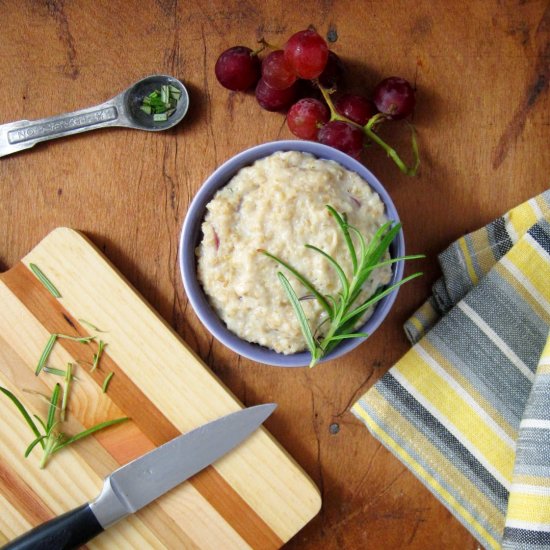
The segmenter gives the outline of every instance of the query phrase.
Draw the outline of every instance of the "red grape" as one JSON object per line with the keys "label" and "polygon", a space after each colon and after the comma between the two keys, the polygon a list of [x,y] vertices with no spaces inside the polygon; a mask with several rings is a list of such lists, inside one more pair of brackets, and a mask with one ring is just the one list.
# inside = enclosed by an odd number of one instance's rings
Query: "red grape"
{"label": "red grape", "polygon": [[318,132],[318,138],[319,142],[333,147],[355,158],[359,158],[363,149],[364,135],[361,129],[348,123],[341,121],[331,121],[324,125]]}
{"label": "red grape", "polygon": [[289,87],[296,81],[297,77],[292,69],[285,60],[283,50],[277,50],[270,53],[262,62],[262,77],[269,86],[276,89],[284,89]]}
{"label": "red grape", "polygon": [[343,83],[345,71],[344,65],[338,55],[333,52],[334,51],[329,50],[327,62],[325,68],[319,77],[319,81],[321,85],[327,88],[331,88],[340,86]]}
{"label": "red grape", "polygon": [[296,85],[294,84],[288,88],[280,90],[270,87],[262,77],[258,83],[255,93],[258,102],[262,108],[271,111],[277,111],[284,110],[292,104],[296,96]]}
{"label": "red grape", "polygon": [[218,80],[222,86],[231,90],[238,91],[244,91],[254,86],[260,78],[260,63],[257,55],[253,55],[252,49],[242,46],[235,46],[223,52],[219,57],[215,66],[215,73]]}
{"label": "red grape", "polygon": [[318,77],[323,71],[327,63],[328,55],[328,47],[326,42],[318,33],[310,29],[293,34],[286,44],[284,50],[284,55],[286,60],[289,65],[300,78],[307,79],[313,79]]}
{"label": "red grape", "polygon": [[378,110],[393,119],[401,119],[411,114],[414,109],[415,103],[415,92],[409,82],[404,79],[397,77],[390,77],[380,82],[376,87],[373,94],[374,102]]}
{"label": "red grape", "polygon": [[320,127],[328,121],[330,117],[330,113],[328,107],[319,100],[311,98],[305,98],[300,100],[291,107],[287,116],[287,123],[293,134],[302,139],[317,141],[317,135]]}
{"label": "red grape", "polygon": [[364,126],[375,113],[375,107],[370,101],[362,96],[353,94],[346,94],[337,99],[334,105],[338,113],[346,117],[359,125]]}

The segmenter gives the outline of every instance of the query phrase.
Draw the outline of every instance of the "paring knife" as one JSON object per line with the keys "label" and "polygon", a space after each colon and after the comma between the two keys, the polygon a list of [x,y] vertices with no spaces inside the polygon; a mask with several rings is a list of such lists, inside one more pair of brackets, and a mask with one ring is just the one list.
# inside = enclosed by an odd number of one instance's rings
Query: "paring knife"
{"label": "paring knife", "polygon": [[121,467],[106,478],[100,495],[92,502],[79,507],[33,529],[4,546],[2,550],[65,550],[77,548],[126,516],[137,511],[226,454],[249,436],[271,415],[277,405],[272,403],[252,407],[224,416],[176,438]]}

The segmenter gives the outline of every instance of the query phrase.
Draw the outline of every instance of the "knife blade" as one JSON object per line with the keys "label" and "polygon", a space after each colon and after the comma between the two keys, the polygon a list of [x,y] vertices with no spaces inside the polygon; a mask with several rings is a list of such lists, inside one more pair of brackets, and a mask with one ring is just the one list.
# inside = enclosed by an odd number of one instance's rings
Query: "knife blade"
{"label": "knife blade", "polygon": [[43,550],[69,550],[79,547],[118,521],[142,508],[228,453],[254,432],[273,412],[278,405],[271,403],[247,408],[224,416],[177,437],[114,471],[104,481],[103,489],[96,499],[41,525],[22,535],[6,545],[2,550],[29,550],[39,548]]}

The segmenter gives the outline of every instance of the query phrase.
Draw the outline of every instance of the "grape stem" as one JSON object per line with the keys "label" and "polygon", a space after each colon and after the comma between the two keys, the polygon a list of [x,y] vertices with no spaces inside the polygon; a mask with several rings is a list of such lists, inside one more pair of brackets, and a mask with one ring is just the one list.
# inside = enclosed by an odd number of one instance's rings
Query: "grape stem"
{"label": "grape stem", "polygon": [[411,145],[414,158],[414,162],[412,166],[408,167],[395,150],[378,136],[374,131],[377,124],[389,119],[382,113],[378,113],[371,117],[367,123],[363,127],[337,112],[331,99],[330,95],[332,91],[324,87],[317,81],[316,83],[322,94],[330,110],[330,121],[338,120],[352,125],[361,129],[370,140],[380,146],[394,162],[403,173],[410,176],[416,175],[420,162],[418,143],[416,137],[416,131],[413,125],[409,123],[411,131]]}
{"label": "grape stem", "polygon": [[275,45],[268,43],[263,37],[257,41],[259,45],[260,43],[260,47],[252,52],[251,55],[256,56],[266,49],[277,50],[282,49]]}

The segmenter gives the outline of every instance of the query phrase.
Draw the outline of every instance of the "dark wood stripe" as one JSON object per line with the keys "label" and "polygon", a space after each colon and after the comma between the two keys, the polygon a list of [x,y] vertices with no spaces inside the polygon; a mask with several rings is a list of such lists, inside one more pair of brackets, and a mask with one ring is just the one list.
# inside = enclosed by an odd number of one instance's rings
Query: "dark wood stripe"
{"label": "dark wood stripe", "polygon": [[34,526],[40,524],[53,518],[54,514],[38,495],[32,491],[28,484],[15,473],[9,469],[6,463],[0,459],[0,492],[10,503],[15,504],[15,507],[24,518]]}
{"label": "dark wood stripe", "polygon": [[[36,493],[35,494],[25,481],[12,471],[8,469],[6,464],[0,460],[0,493],[6,498],[31,525],[35,526],[43,523],[53,518],[55,515]],[[87,550],[87,546],[83,545],[80,550]]]}
{"label": "dark wood stripe", "polygon": [[[214,468],[210,466],[188,480],[213,507],[252,548],[267,550],[279,548],[284,543],[271,528]],[[148,400],[146,396],[111,358],[107,347],[101,358],[101,368],[89,374],[100,387],[107,372],[115,372],[109,387],[109,398],[128,416],[138,425],[143,434],[157,446],[167,442],[180,434],[176,427]],[[89,336],[88,332],[48,291],[28,268],[21,262],[0,277],[19,300],[50,333],[60,333],[78,336]],[[65,339],[57,341],[75,358],[82,358],[83,344]],[[92,342],[86,345],[89,349],[89,361],[97,350],[98,343]],[[136,449],[137,455],[142,454],[141,449]]]}

